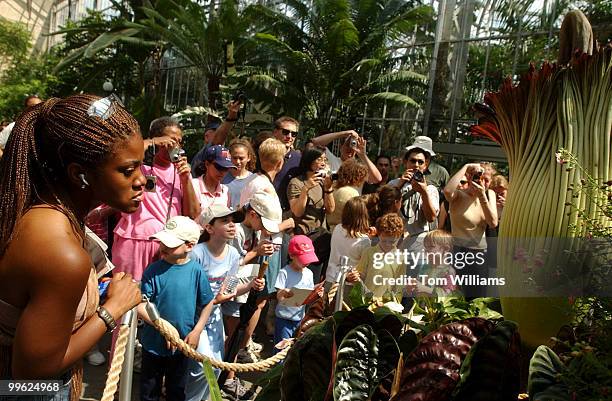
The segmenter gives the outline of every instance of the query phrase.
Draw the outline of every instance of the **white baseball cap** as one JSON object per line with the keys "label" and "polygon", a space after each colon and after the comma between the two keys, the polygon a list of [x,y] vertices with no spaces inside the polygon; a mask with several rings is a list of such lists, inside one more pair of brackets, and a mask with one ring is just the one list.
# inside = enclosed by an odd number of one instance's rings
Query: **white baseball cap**
{"label": "white baseball cap", "polygon": [[259,191],[254,193],[247,204],[261,217],[262,224],[267,231],[271,233],[278,233],[280,230],[279,225],[282,221],[282,209],[278,197],[263,191]]}
{"label": "white baseball cap", "polygon": [[151,236],[149,239],[157,239],[166,246],[170,248],[175,248],[187,242],[196,244],[201,234],[201,229],[199,225],[189,217],[183,216],[174,216],[166,222],[163,230]]}
{"label": "white baseball cap", "polygon": [[225,205],[217,204],[213,204],[207,208],[203,209],[200,215],[197,220],[198,224],[203,227],[208,224],[214,219],[224,217],[231,215],[233,216],[233,223],[241,223],[244,219],[244,214],[241,209],[235,210]]}
{"label": "white baseball cap", "polygon": [[406,152],[410,152],[409,151],[416,148],[421,149],[427,153],[431,156],[435,156],[436,155],[433,151],[433,146],[431,138],[430,138],[426,136],[419,136],[415,137],[415,140],[412,145],[406,147]]}

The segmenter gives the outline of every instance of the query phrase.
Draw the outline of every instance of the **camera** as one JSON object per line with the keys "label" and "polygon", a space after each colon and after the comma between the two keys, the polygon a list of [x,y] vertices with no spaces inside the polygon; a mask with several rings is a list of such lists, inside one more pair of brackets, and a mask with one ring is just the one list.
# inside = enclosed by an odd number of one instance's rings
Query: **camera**
{"label": "camera", "polygon": [[475,172],[472,176],[472,181],[477,182],[479,182],[483,173],[482,171],[477,171],[479,172]]}
{"label": "camera", "polygon": [[243,92],[239,90],[234,95],[232,99],[233,102],[239,101],[244,104],[247,100],[246,94]]}
{"label": "camera", "polygon": [[423,182],[424,180],[424,176],[422,172],[418,170],[413,173],[412,179],[418,182]]}
{"label": "camera", "polygon": [[184,149],[177,147],[175,147],[168,150],[168,154],[171,161],[174,163],[178,162],[180,159],[185,153]]}
{"label": "camera", "polygon": [[327,175],[327,171],[324,169],[322,169],[317,171],[316,176],[320,177],[321,178],[325,179]]}
{"label": "camera", "polygon": [[331,176],[332,181],[337,181],[338,179],[338,173],[333,173]]}
{"label": "camera", "polygon": [[146,175],[145,178],[146,178],[146,182],[144,186],[144,190],[148,192],[155,192],[156,187],[156,183],[157,177],[153,175]]}

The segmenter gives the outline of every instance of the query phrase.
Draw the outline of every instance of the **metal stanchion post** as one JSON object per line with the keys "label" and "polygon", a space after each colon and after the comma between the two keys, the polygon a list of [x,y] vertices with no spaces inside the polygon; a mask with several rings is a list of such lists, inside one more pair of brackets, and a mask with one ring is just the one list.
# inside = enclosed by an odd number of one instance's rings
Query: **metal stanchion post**
{"label": "metal stanchion post", "polygon": [[126,344],[125,356],[120,377],[119,390],[119,401],[130,401],[131,397],[133,373],[134,358],[134,354],[137,326],[137,314],[135,308],[123,315],[122,324],[127,324],[130,328],[127,345]]}
{"label": "metal stanchion post", "polygon": [[346,277],[350,270],[351,270],[351,266],[348,265],[349,260],[347,256],[342,256],[340,261],[339,270],[336,277],[336,283],[338,283],[338,288],[335,297],[335,306],[334,311],[338,311],[342,310],[343,306],[344,289],[345,285]]}

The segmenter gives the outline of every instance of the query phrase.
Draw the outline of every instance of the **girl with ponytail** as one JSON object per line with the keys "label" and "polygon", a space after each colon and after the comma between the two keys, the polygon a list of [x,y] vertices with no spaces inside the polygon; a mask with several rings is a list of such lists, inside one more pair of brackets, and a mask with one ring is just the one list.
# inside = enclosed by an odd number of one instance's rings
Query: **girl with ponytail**
{"label": "girl with ponytail", "polygon": [[140,303],[140,291],[129,274],[120,273],[115,275],[108,289],[105,303],[99,306],[96,272],[85,248],[84,218],[90,210],[103,203],[123,212],[134,212],[139,206],[145,180],[140,171],[143,155],[143,142],[137,122],[114,97],[101,99],[90,95],[77,95],[62,99],[51,99],[28,109],[17,119],[0,164],[0,379],[61,379],[64,383],[57,394],[48,398],[60,396],[77,401],[80,394],[78,375],[81,358],[124,313]]}

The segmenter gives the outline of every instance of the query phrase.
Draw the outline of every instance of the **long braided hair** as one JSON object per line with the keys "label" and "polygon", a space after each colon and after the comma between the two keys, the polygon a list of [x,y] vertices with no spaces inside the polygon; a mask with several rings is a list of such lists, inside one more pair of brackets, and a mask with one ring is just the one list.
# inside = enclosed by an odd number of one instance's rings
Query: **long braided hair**
{"label": "long braided hair", "polygon": [[[0,258],[4,254],[14,236],[15,229],[21,218],[29,208],[36,204],[46,203],[65,214],[78,235],[84,238],[84,230],[75,213],[71,200],[67,195],[68,179],[66,169],[69,163],[75,162],[89,168],[94,168],[102,163],[114,150],[116,144],[134,134],[141,135],[137,121],[117,102],[112,103],[112,113],[105,119],[88,115],[88,109],[99,97],[91,95],[75,95],[64,99],[53,98],[28,109],[19,116],[10,135],[4,155],[0,162]],[[50,195],[52,202],[42,199],[41,194]]]}

